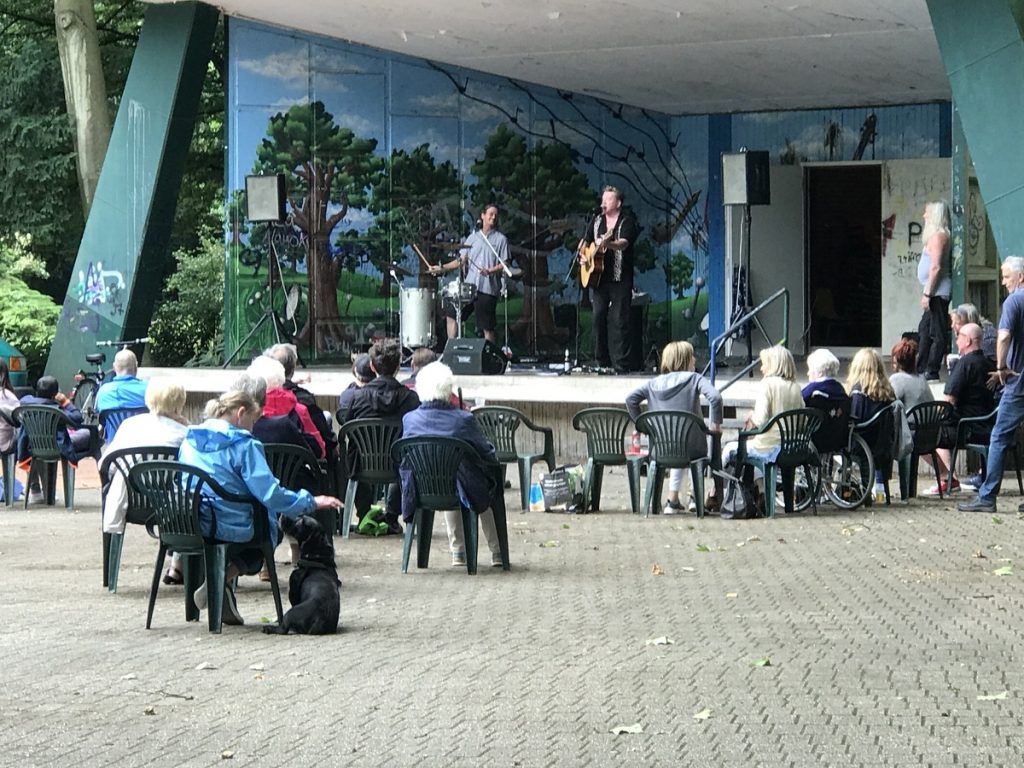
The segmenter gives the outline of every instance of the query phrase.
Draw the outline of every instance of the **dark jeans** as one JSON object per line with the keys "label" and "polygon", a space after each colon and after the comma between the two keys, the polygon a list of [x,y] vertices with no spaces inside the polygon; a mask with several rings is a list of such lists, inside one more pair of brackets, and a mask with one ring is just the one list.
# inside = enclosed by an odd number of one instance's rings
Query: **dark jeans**
{"label": "dark jeans", "polygon": [[929,308],[923,312],[919,327],[919,348],[917,362],[918,373],[922,373],[938,375],[944,356],[949,352],[950,342],[950,321],[948,313],[950,302],[948,298],[934,296],[929,299]]}
{"label": "dark jeans", "polygon": [[598,365],[605,367],[613,366],[620,370],[630,370],[631,342],[629,332],[629,321],[632,298],[632,284],[626,281],[612,282],[606,274],[599,286],[591,290],[593,330],[596,357]]}

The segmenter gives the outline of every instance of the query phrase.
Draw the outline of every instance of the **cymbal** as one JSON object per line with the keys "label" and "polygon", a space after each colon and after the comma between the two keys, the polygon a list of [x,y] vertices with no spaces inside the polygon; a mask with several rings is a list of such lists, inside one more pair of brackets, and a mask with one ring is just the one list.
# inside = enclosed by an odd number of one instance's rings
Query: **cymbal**
{"label": "cymbal", "polygon": [[471,248],[473,244],[460,243],[438,242],[432,242],[428,244],[428,248],[436,250],[450,251],[454,251]]}

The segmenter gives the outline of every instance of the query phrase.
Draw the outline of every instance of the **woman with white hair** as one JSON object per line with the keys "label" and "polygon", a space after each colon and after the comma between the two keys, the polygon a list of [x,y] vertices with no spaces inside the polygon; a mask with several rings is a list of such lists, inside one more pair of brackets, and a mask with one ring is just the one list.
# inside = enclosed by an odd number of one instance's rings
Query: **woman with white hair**
{"label": "woman with white hair", "polygon": [[270,418],[290,415],[294,412],[297,416],[306,442],[316,458],[320,459],[325,457],[325,441],[310,416],[307,407],[299,403],[294,393],[284,387],[286,379],[284,366],[276,359],[266,356],[260,356],[253,360],[246,372],[251,376],[262,378],[266,383],[266,397],[262,412],[263,416]]}
{"label": "woman with white hair", "polygon": [[[490,466],[497,463],[494,446],[488,441],[471,413],[450,404],[453,387],[453,376],[450,368],[438,361],[421,368],[416,377],[416,389],[421,405],[403,416],[403,437],[437,436],[454,437],[465,441],[475,448],[481,460],[480,464],[467,460],[460,465],[457,476],[458,489],[463,501],[478,513],[480,525],[491,554],[491,565],[497,567],[502,565],[500,545],[491,506],[494,493],[503,493],[503,488],[496,486]],[[459,510],[445,510],[445,520],[453,566],[466,566],[466,554],[462,517]],[[415,499],[414,478],[410,470],[400,467],[403,519],[408,523],[413,518]]]}
{"label": "woman with white hair", "polygon": [[921,237],[924,245],[918,263],[918,279],[922,286],[920,305],[923,313],[919,325],[919,345],[917,367],[926,380],[938,380],[942,361],[949,348],[950,330],[948,316],[951,293],[950,266],[951,249],[949,208],[943,200],[927,203],[923,213],[924,225]]}
{"label": "woman with white hair", "polygon": [[[128,417],[119,427],[114,437],[104,448],[104,456],[116,450],[157,446],[178,447],[184,438],[189,422],[180,414],[186,400],[186,392],[181,385],[167,378],[156,378],[148,383],[145,394],[145,403],[150,412]],[[127,491],[124,475],[112,467],[106,468],[109,473],[110,483],[104,500],[102,529],[104,533],[123,533],[126,525]],[[182,584],[182,576],[179,564],[180,556],[175,552],[163,578],[165,584]]]}
{"label": "woman with white hair", "polygon": [[803,388],[801,393],[804,401],[809,407],[816,407],[813,403],[831,400],[847,400],[847,394],[843,385],[837,378],[840,370],[840,362],[830,350],[822,348],[815,350],[809,354],[806,361],[808,372],[809,383]]}

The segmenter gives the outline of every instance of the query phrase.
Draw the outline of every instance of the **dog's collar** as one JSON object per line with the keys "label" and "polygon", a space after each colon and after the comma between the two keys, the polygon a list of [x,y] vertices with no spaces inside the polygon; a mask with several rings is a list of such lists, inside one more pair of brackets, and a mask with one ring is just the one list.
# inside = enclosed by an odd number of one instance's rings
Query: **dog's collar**
{"label": "dog's collar", "polygon": [[333,562],[329,564],[322,562],[314,561],[303,559],[299,559],[296,563],[296,567],[318,568],[328,570],[336,570],[336,566]]}

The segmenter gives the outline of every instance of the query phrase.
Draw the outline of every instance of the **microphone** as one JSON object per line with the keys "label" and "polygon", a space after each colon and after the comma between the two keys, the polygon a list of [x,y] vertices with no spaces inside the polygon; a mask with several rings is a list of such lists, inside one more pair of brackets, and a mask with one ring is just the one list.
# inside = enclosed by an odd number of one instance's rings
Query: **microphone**
{"label": "microphone", "polygon": [[593,211],[594,215],[600,215],[603,213],[603,209],[600,205],[595,207]]}

